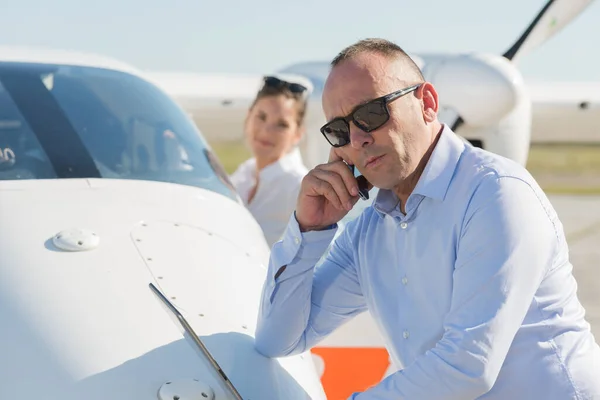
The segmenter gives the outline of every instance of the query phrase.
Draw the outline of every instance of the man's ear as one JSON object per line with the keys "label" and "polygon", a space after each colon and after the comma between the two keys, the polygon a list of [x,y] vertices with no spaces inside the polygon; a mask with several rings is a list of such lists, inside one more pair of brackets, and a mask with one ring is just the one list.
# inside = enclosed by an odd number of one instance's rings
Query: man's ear
{"label": "man's ear", "polygon": [[438,96],[437,92],[432,84],[428,82],[424,82],[418,90],[420,93],[422,108],[423,117],[425,122],[430,123],[436,120],[438,111],[439,109]]}

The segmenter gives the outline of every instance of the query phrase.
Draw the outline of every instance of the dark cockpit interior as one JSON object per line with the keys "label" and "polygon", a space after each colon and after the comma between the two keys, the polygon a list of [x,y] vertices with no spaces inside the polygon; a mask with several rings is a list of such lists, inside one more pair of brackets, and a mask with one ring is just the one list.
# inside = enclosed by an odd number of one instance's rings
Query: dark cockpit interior
{"label": "dark cockpit interior", "polygon": [[153,180],[200,187],[218,192],[237,200],[237,195],[218,161],[192,121],[172,100],[153,85],[140,78],[124,72],[88,67],[9,63],[0,63],[0,180],[90,178]]}

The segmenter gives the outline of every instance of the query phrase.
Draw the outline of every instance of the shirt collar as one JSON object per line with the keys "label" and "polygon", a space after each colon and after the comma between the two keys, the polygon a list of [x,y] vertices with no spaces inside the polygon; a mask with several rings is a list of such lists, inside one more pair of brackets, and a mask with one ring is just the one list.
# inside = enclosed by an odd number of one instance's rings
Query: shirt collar
{"label": "shirt collar", "polygon": [[[438,200],[444,199],[457,166],[460,158],[465,148],[464,142],[444,123],[440,137],[413,192],[412,193]],[[399,200],[395,194],[390,190],[384,190],[380,189],[374,201],[374,205],[377,210],[384,213],[390,213],[398,204]]]}
{"label": "shirt collar", "polygon": [[[259,173],[259,177],[261,182],[267,181],[285,173],[298,170],[302,168],[305,168],[303,162],[299,148],[295,147],[289,152],[277,161],[263,168]],[[253,168],[256,168],[255,163]]]}

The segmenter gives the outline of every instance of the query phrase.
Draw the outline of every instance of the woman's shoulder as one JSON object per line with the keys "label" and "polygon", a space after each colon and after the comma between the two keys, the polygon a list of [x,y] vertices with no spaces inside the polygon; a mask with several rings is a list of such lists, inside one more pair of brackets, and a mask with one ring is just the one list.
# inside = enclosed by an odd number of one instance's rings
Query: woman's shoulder
{"label": "woman's shoulder", "polygon": [[284,179],[289,182],[288,186],[293,186],[294,190],[299,190],[300,187],[304,178],[308,172],[308,170],[304,168],[304,169],[300,168],[296,168],[296,169],[289,171],[287,171],[287,173]]}
{"label": "woman's shoulder", "polygon": [[293,161],[291,162],[292,166],[288,171],[288,173],[296,178],[301,181],[306,175],[309,171],[304,162],[298,149],[295,149],[292,153]]}
{"label": "woman's shoulder", "polygon": [[256,163],[256,159],[253,157],[251,157],[240,163],[236,169],[234,173],[237,173],[246,170],[250,169],[255,168]]}
{"label": "woman's shoulder", "polygon": [[292,171],[291,169],[291,174],[297,177],[303,178],[309,171],[304,164],[300,165],[296,165],[296,166]]}
{"label": "woman's shoulder", "polygon": [[241,163],[229,177],[234,184],[239,182],[248,180],[252,177],[256,162],[254,158],[249,158]]}

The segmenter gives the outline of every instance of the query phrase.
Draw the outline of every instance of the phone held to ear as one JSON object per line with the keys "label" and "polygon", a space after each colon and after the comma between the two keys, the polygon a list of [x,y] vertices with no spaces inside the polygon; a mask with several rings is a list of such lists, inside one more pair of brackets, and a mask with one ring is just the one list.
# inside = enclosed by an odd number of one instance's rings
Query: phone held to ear
{"label": "phone held to ear", "polygon": [[361,175],[357,176],[355,174],[355,166],[353,165],[349,165],[349,167],[357,180],[359,193],[360,198],[364,200],[368,200],[369,198],[368,182],[366,178],[365,177]]}

